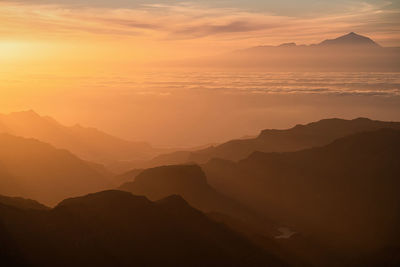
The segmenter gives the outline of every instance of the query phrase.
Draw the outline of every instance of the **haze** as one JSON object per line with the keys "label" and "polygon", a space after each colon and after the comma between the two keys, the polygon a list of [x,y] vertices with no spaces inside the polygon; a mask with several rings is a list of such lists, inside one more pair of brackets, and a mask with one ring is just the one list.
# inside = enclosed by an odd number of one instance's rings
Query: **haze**
{"label": "haze", "polygon": [[400,2],[392,0],[283,0],[279,1],[241,0],[0,0],[0,266],[150,266],[189,267],[193,266],[270,267],[293,266],[337,267],[348,266],[400,266]]}

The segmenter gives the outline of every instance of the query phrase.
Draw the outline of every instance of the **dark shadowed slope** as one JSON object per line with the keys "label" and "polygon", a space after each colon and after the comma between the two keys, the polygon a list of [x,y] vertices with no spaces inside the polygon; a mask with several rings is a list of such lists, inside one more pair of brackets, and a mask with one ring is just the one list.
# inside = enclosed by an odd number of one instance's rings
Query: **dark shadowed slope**
{"label": "dark shadowed slope", "polygon": [[364,118],[359,118],[354,120],[334,119],[327,119],[304,125],[298,125],[292,128],[285,130],[263,130],[258,137],[249,139],[233,140],[214,147],[192,152],[182,152],[162,155],[149,162],[149,165],[154,166],[158,164],[164,165],[191,162],[204,163],[213,158],[219,158],[237,161],[245,158],[255,151],[268,152],[281,152],[294,151],[312,147],[325,145],[336,139],[351,134],[360,132],[386,128],[400,129],[400,122],[390,122],[376,121]]}
{"label": "dark shadowed slope", "polygon": [[[297,264],[301,262],[295,253],[287,249],[286,252],[273,236],[280,235],[278,230],[281,225],[269,220],[267,216],[262,216],[252,210],[247,208],[236,201],[219,193],[209,186],[205,174],[199,166],[195,165],[170,165],[144,170],[138,174],[133,182],[126,183],[119,188],[130,192],[136,195],[144,195],[152,200],[157,200],[170,195],[180,195],[192,206],[206,212],[209,217],[217,221],[222,222],[236,231],[240,232],[254,242],[266,248],[268,251],[290,263]],[[302,245],[311,243],[309,241],[300,240]]]}
{"label": "dark shadowed slope", "polygon": [[57,149],[48,144],[32,139],[27,139],[6,134],[0,134],[0,175],[0,184],[5,186],[0,188],[0,193],[7,195],[16,195],[36,199],[46,204],[52,205],[65,198],[104,189],[109,185],[108,178],[101,173],[86,162],[81,160],[66,150]]}
{"label": "dark shadowed slope", "polygon": [[106,191],[77,198],[64,200],[56,207],[49,211],[27,211],[0,204],[0,229],[3,233],[0,238],[7,243],[1,242],[0,248],[16,247],[20,250],[1,252],[10,263],[17,259],[33,266],[278,266],[282,264],[248,241],[224,226],[210,220],[202,213],[192,208],[180,197],[174,196],[153,203],[144,197],[134,196],[128,192],[116,191]]}
{"label": "dark shadowed slope", "polygon": [[129,160],[148,159],[156,155],[156,150],[152,148],[149,144],[140,142],[130,142],[110,135],[93,128],[88,128],[77,125],[69,127],[62,125],[50,117],[41,116],[31,110],[29,111],[12,113],[7,115],[0,114],[0,131],[14,135],[29,138],[34,138],[53,145],[58,148],[66,149],[83,159],[106,164],[110,164],[120,161]]}
{"label": "dark shadowed slope", "polygon": [[249,205],[258,210],[294,227],[303,234],[310,236],[344,257],[347,262],[374,261],[393,262],[398,260],[400,233],[398,226],[400,221],[400,131],[389,129],[382,129],[376,131],[360,133],[339,139],[324,147],[285,153],[268,153],[256,152],[246,159],[237,163],[221,160],[213,160],[203,166],[210,183],[218,190]]}

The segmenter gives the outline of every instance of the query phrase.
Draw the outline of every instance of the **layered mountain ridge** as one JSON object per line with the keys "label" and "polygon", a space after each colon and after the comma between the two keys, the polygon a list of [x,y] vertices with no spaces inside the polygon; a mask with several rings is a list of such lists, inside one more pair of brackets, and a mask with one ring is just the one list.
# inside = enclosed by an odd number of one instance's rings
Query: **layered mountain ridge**
{"label": "layered mountain ridge", "polygon": [[66,150],[57,149],[50,145],[37,140],[18,137],[7,134],[0,134],[0,185],[0,194],[15,196],[21,196],[34,199],[47,204],[52,205],[66,197],[73,196],[96,191],[108,188],[111,184],[109,178],[94,165],[88,163],[80,159]]}
{"label": "layered mountain ridge", "polygon": [[80,125],[68,126],[62,125],[52,118],[47,116],[41,116],[31,109],[27,111],[10,113],[6,115],[0,113],[0,133],[6,133],[17,136],[37,139],[43,142],[49,143],[58,148],[66,149],[83,159],[108,165],[111,165],[116,162],[128,160],[136,160],[149,159],[160,152],[153,148],[148,144],[143,142],[131,142],[105,133],[97,129],[84,127]]}
{"label": "layered mountain ridge", "polygon": [[293,227],[302,233],[330,247],[337,255],[333,258],[342,263],[360,264],[360,259],[366,256],[364,264],[381,261],[397,262],[396,253],[391,255],[399,246],[400,233],[397,228],[400,218],[400,201],[399,196],[400,178],[400,131],[392,129],[380,129],[373,131],[357,133],[340,138],[325,146],[292,152],[273,153],[255,152],[245,159],[238,162],[216,159],[202,166],[212,186],[221,192],[251,207]]}
{"label": "layered mountain ridge", "polygon": [[237,161],[245,158],[255,151],[266,152],[283,152],[294,151],[312,147],[325,145],[339,138],[355,133],[380,129],[385,128],[400,129],[400,122],[388,122],[372,120],[365,118],[360,118],[349,120],[334,118],[332,119],[325,119],[304,125],[297,125],[289,129],[281,130],[272,130],[268,129],[264,130],[255,138],[232,140],[219,145],[196,151],[184,151],[165,154],[158,156],[152,160],[147,162],[147,166],[150,167],[157,165],[164,165],[193,162],[202,164],[213,158],[219,158]]}

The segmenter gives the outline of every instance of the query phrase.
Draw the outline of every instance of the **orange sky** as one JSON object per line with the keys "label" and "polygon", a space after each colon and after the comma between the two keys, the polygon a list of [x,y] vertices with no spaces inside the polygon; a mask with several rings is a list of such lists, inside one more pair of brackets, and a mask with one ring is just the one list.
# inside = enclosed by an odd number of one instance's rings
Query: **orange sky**
{"label": "orange sky", "polygon": [[351,1],[338,10],[334,9],[328,12],[304,15],[273,12],[266,10],[251,10],[241,7],[215,7],[209,4],[194,3],[144,4],[134,8],[122,7],[112,7],[92,5],[76,7],[55,0],[42,3],[38,1],[24,1],[14,2],[0,1],[0,60],[14,62],[69,62],[73,61],[138,62],[192,57],[206,55],[212,55],[237,49],[263,44],[279,44],[284,42],[313,43],[354,31],[370,36],[381,44],[391,46],[400,44],[398,19],[400,12],[397,8],[386,8],[388,2],[377,1],[373,3]]}

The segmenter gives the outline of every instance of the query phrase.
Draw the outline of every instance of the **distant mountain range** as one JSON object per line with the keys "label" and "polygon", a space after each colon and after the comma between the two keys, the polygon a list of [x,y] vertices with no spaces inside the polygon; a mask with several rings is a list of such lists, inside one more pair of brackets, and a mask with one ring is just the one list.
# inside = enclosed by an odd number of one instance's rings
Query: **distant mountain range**
{"label": "distant mountain range", "polygon": [[0,133],[5,133],[28,138],[34,138],[44,142],[49,143],[58,148],[66,149],[83,159],[108,165],[116,164],[120,161],[130,161],[148,159],[153,157],[162,151],[151,147],[148,143],[127,141],[105,133],[94,128],[88,128],[77,125],[69,127],[62,125],[52,118],[45,116],[41,116],[32,110],[29,111],[17,112],[5,115],[0,113]]}
{"label": "distant mountain range", "polygon": [[[338,47],[350,49],[354,48],[357,49],[361,47],[368,49],[372,49],[383,48],[379,44],[372,40],[371,38],[364,36],[352,32],[345,35],[338,37],[334,39],[328,39],[321,42],[322,43],[307,45],[298,45],[294,42],[290,43],[285,43],[278,46],[260,46],[252,48],[246,50],[257,49],[275,47],[286,48],[291,47],[289,48],[298,47],[320,47],[329,48]],[[241,51],[246,51],[245,49]]]}
{"label": "distant mountain range", "polygon": [[171,165],[183,163],[204,163],[213,158],[218,158],[238,161],[245,158],[256,151],[265,152],[281,152],[294,151],[312,147],[325,145],[339,138],[355,133],[385,128],[400,129],[400,122],[390,122],[376,121],[365,118],[360,118],[352,120],[334,119],[326,119],[304,125],[298,125],[292,128],[285,130],[264,130],[255,138],[232,140],[219,145],[196,151],[181,151],[165,154],[158,156],[144,164],[144,167],[150,167],[164,165]]}
{"label": "distant mountain range", "polygon": [[[400,232],[398,228],[400,221],[400,123],[376,121],[364,118],[351,120],[327,119],[283,130],[264,130],[257,137],[230,141],[220,145],[192,152],[184,151],[161,156],[146,164],[177,162],[184,165],[159,166],[149,169],[136,169],[115,178],[123,184],[119,190],[101,191],[115,186],[106,170],[100,165],[83,160],[69,152],[37,140],[0,133],[0,195],[0,211],[0,256],[6,265],[54,266],[61,262],[67,266],[97,265],[142,266],[191,266],[195,264],[202,266],[279,266],[283,264],[299,266],[396,266],[400,261]],[[30,198],[52,206],[61,201],[55,208],[49,208]],[[75,197],[88,193],[93,193],[82,197]]]}
{"label": "distant mountain range", "polygon": [[387,72],[400,71],[400,47],[382,47],[370,38],[352,32],[334,39],[325,40],[318,44],[306,45],[297,45],[293,42],[284,44],[277,46],[258,46],[232,52],[213,58],[203,59],[186,63],[200,67],[208,67],[230,69],[232,68],[249,70],[258,69],[269,71],[382,71]]}
{"label": "distant mountain range", "polygon": [[284,266],[284,263],[222,224],[214,222],[201,212],[191,207],[180,196],[171,196],[153,203],[144,197],[135,196],[127,192],[117,191],[105,191],[85,196],[64,200],[51,210],[26,209],[17,205],[9,205],[0,201],[0,246],[1,262],[6,266],[197,266]]}

